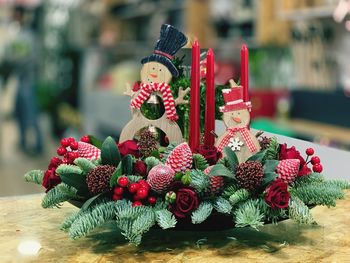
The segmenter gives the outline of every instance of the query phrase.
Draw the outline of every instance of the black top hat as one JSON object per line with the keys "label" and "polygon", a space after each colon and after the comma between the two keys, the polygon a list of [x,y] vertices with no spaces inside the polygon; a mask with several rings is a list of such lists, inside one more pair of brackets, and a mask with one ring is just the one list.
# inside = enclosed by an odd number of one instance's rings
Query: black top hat
{"label": "black top hat", "polygon": [[177,51],[187,43],[187,37],[181,32],[172,26],[171,25],[163,24],[161,27],[160,35],[160,39],[157,41],[154,52],[151,56],[146,57],[141,60],[141,63],[144,64],[148,62],[155,61],[160,63],[166,66],[174,77],[178,77],[178,70],[172,62],[173,56]]}

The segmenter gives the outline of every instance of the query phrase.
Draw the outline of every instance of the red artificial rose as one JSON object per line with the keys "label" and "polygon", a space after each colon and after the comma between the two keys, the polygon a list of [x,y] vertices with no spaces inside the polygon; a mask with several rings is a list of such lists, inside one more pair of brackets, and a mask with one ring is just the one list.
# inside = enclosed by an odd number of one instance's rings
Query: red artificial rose
{"label": "red artificial rose", "polygon": [[146,176],[147,174],[147,165],[145,164],[146,163],[140,160],[138,160],[134,163],[133,168],[133,170],[135,174],[138,174],[142,176]]}
{"label": "red artificial rose", "polygon": [[301,165],[298,173],[298,176],[305,176],[309,175],[312,171],[311,170],[307,165],[306,162],[302,167]]}
{"label": "red artificial rose", "polygon": [[204,156],[204,157],[210,165],[215,165],[220,158],[222,157],[222,153],[214,146],[212,146],[210,147],[202,145],[198,150],[198,153]]}
{"label": "red artificial rose", "polygon": [[175,202],[171,206],[171,210],[174,215],[179,218],[184,218],[189,215],[191,214],[191,212],[199,206],[199,202],[196,194],[193,188],[184,186],[184,187],[179,189],[176,193],[176,198]]}
{"label": "red artificial rose", "polygon": [[287,144],[282,144],[280,145],[279,160],[292,159],[299,159],[300,161],[300,166],[298,176],[303,176],[308,175],[311,173],[311,169],[308,168],[305,160],[300,154],[300,152],[296,150],[297,149],[293,146],[289,148],[287,148]]}
{"label": "red artificial rose", "polygon": [[130,154],[136,157],[136,158],[140,157],[140,153],[138,145],[134,140],[128,140],[118,144],[118,148],[121,155],[124,156],[128,154]]}
{"label": "red artificial rose", "polygon": [[46,192],[47,192],[53,188],[60,183],[61,183],[61,181],[60,177],[57,176],[55,171],[57,170],[55,169],[50,169],[45,172],[43,179],[42,186],[46,188]]}
{"label": "red artificial rose", "polygon": [[270,185],[266,190],[265,198],[265,202],[272,208],[282,208],[280,209],[287,208],[289,205],[290,194],[288,191],[288,184],[284,183],[281,179],[276,179],[278,180],[273,181]]}

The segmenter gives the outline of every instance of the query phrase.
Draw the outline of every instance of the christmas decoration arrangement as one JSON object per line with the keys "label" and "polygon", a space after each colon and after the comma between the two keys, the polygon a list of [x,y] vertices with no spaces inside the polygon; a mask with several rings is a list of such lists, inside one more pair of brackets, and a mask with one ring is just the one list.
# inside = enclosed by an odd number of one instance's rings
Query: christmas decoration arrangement
{"label": "christmas decoration arrangement", "polygon": [[[344,198],[344,189],[350,189],[350,182],[335,180],[327,180],[322,174],[322,162],[311,147],[303,155],[296,148],[281,144],[274,138],[268,138],[252,132],[249,128],[251,105],[248,92],[248,49],[244,45],[241,54],[241,72],[240,86],[232,80],[227,86],[214,86],[214,52],[209,48],[205,63],[200,61],[200,50],[198,41],[194,41],[192,48],[191,78],[185,77],[179,66],[181,59],[175,58],[175,53],[188,42],[186,36],[170,25],[162,25],[160,36],[152,55],[142,60],[141,81],[126,92],[131,98],[131,107],[132,118],[122,131],[119,141],[109,137],[102,141],[92,136],[84,136],[78,140],[71,138],[62,139],[56,156],[52,158],[46,171],[34,170],[25,174],[25,181],[41,184],[47,191],[41,203],[44,208],[60,207],[65,200],[78,207],[78,211],[67,217],[61,225],[61,229],[68,232],[71,238],[76,239],[87,235],[94,229],[110,221],[114,222],[128,241],[137,245],[141,243],[142,236],[152,228],[198,230],[213,230],[237,227],[251,227],[257,229],[266,223],[273,223],[290,218],[300,224],[316,224],[309,209],[317,205],[335,206],[336,200]],[[219,137],[215,133],[215,121],[220,116],[228,128]],[[164,101],[164,112],[160,111],[158,100]],[[150,118],[156,113],[159,118]],[[158,106],[144,105],[154,103]]]}

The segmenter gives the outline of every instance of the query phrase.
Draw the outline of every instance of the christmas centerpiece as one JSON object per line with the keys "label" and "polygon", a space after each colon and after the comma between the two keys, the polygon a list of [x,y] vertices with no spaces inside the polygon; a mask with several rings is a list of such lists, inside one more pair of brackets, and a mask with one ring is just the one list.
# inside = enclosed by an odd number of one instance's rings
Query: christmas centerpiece
{"label": "christmas centerpiece", "polygon": [[[135,244],[140,244],[143,234],[155,226],[164,229],[210,230],[237,227],[252,227],[256,229],[266,223],[273,223],[290,218],[301,224],[316,224],[309,209],[317,205],[335,206],[336,200],[344,197],[343,189],[350,188],[350,183],[336,180],[326,180],[322,173],[321,159],[316,156],[312,147],[306,150],[306,158],[296,149],[280,143],[275,139],[253,134],[249,127],[251,106],[248,93],[248,49],[243,45],[241,56],[241,78],[239,86],[232,79],[227,86],[214,86],[214,52],[209,48],[205,63],[201,63],[199,43],[195,40],[192,47],[191,78],[186,77],[179,66],[181,59],[175,58],[175,53],[188,42],[186,36],[170,25],[163,25],[153,54],[142,60],[141,81],[126,92],[131,98],[132,119],[124,128],[117,142],[111,136],[102,141],[92,136],[83,136],[80,140],[65,138],[61,140],[56,157],[52,158],[46,171],[34,170],[25,174],[25,180],[43,185],[46,190],[42,203],[43,208],[59,207],[62,202],[68,201],[80,209],[65,219],[61,227],[74,239],[85,236],[93,229],[109,221],[113,221],[127,240]],[[221,116],[227,128],[221,136],[215,135],[215,120]],[[148,103],[159,100],[164,100],[164,112]],[[159,118],[149,118],[156,112],[161,113]]]}

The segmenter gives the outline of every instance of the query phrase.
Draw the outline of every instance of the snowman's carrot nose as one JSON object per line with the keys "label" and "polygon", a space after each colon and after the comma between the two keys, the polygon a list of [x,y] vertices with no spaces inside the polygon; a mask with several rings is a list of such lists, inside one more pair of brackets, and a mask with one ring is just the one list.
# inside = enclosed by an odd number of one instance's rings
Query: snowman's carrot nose
{"label": "snowman's carrot nose", "polygon": [[233,120],[237,123],[241,123],[241,118],[239,117],[233,117]]}
{"label": "snowman's carrot nose", "polygon": [[149,74],[152,78],[156,78],[157,76],[157,74],[151,74],[153,73]]}

